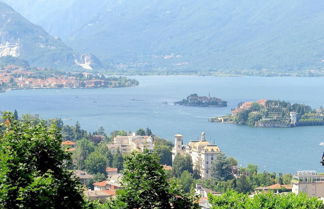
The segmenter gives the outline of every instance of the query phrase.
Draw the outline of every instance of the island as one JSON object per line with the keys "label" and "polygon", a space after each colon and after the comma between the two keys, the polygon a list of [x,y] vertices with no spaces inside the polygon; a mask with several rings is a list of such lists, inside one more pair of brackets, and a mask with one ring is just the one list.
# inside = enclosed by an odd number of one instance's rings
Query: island
{"label": "island", "polygon": [[71,72],[53,71],[45,69],[40,68],[26,69],[21,67],[13,66],[8,66],[4,68],[0,68],[0,92],[4,92],[8,90],[29,89],[56,88],[110,88],[131,87],[139,85],[138,81],[134,79],[129,79],[125,77],[120,77],[108,76],[104,74],[96,72]]}
{"label": "island", "polygon": [[230,115],[215,117],[208,120],[211,122],[232,123],[241,125],[245,125],[253,127],[285,128],[291,127],[302,126],[311,126],[324,125],[324,108],[312,109],[310,106],[302,104],[292,104],[288,102],[276,100],[267,100],[263,99],[253,102],[243,102],[238,105],[237,108],[233,109]]}
{"label": "island", "polygon": [[227,106],[227,102],[215,97],[205,96],[198,96],[198,94],[192,94],[187,97],[187,98],[177,102],[175,102],[176,105],[193,106],[206,107],[210,106],[221,107],[225,107]]}

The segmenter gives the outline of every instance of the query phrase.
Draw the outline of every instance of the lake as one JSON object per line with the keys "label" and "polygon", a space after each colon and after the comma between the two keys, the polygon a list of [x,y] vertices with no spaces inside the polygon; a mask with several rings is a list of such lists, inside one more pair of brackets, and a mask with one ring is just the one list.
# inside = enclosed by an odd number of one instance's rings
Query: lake
{"label": "lake", "polygon": [[[225,77],[173,76],[140,76],[134,78],[140,81],[140,86],[132,88],[100,89],[47,89],[11,91],[0,94],[0,109],[13,111],[17,109],[20,114],[25,113],[39,114],[42,118],[62,118],[65,123],[73,124],[78,120],[82,127],[88,130],[96,130],[102,125],[108,133],[114,130],[128,130],[135,131],[140,128],[148,127],[157,135],[172,140],[175,134],[180,133],[184,136],[186,144],[189,140],[197,140],[202,131],[206,132],[206,137],[210,142],[218,145],[226,155],[231,156],[239,160],[240,165],[245,166],[249,163],[258,165],[260,170],[294,173],[298,170],[316,170],[321,173],[324,169],[319,164],[324,148],[318,145],[324,140],[324,127],[272,128],[254,128],[229,124],[209,123],[207,118],[228,114],[232,108],[236,107],[239,102],[262,99],[278,99],[296,103],[307,104],[317,108],[324,104],[324,78],[274,77],[270,78],[260,77]],[[211,95],[228,101],[228,107],[224,108],[208,107],[192,107],[173,105],[174,102],[182,99],[192,93],[197,93],[201,95]]]}

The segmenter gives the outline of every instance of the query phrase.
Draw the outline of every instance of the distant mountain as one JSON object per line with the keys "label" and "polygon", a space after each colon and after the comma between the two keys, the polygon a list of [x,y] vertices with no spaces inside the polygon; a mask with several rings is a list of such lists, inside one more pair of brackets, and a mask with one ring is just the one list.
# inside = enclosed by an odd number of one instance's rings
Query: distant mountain
{"label": "distant mountain", "polygon": [[10,7],[4,3],[0,2],[0,65],[7,64],[14,62],[14,64],[24,64],[28,63],[30,66],[51,68],[56,69],[76,69],[78,68],[91,69],[92,62],[90,61],[95,60],[97,66],[99,61],[91,55],[80,55],[74,52],[71,48],[66,46],[60,39],[53,37],[40,27],[31,23],[26,19]]}
{"label": "distant mountain", "polygon": [[[193,0],[134,0],[130,1],[122,0],[67,0],[60,3],[48,3],[46,8],[44,1],[34,0],[8,0],[16,8],[32,20],[43,26],[54,35],[60,37],[74,49],[95,54],[106,63],[138,69],[197,70],[221,70],[225,71],[240,70],[257,70],[268,69],[276,71],[296,71],[308,69],[324,69],[324,0],[269,0],[265,1],[255,0],[203,0],[199,1]],[[42,18],[37,18],[41,12]]]}

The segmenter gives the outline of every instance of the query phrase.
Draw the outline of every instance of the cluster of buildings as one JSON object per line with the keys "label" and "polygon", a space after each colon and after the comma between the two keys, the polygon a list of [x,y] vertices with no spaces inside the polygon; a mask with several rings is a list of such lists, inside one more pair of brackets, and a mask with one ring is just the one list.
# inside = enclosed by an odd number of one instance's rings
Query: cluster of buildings
{"label": "cluster of buildings", "polygon": [[99,182],[93,182],[92,185],[93,189],[87,189],[87,187],[93,180],[94,176],[87,173],[87,172],[79,170],[74,171],[74,174],[86,188],[84,191],[85,196],[90,200],[97,200],[102,201],[115,197],[116,193],[117,190],[122,188],[121,182],[122,174],[118,173],[118,169],[116,168],[108,168],[110,167],[106,168],[107,175],[107,179],[103,181]]}
{"label": "cluster of buildings", "polygon": [[239,105],[238,106],[238,107],[232,110],[232,115],[235,115],[245,110],[247,110],[251,108],[254,103],[256,103],[262,106],[265,106],[267,101],[266,99],[262,99],[254,102],[250,101],[248,102],[244,102]]}
{"label": "cluster of buildings", "polygon": [[[210,178],[212,165],[217,156],[221,151],[217,145],[211,144],[206,140],[206,136],[203,131],[200,136],[199,140],[189,141],[187,145],[184,144],[184,137],[180,134],[176,134],[175,139],[174,146],[172,150],[172,160],[174,160],[177,155],[187,155],[191,157],[193,164],[193,169],[198,170],[202,178]],[[283,185],[277,184],[256,188],[254,193],[265,192],[283,193],[292,192],[297,194],[301,193],[305,193],[311,197],[324,198],[324,174],[319,174],[314,171],[299,171],[293,178],[291,185]],[[106,200],[115,196],[117,190],[122,188],[121,180],[123,175],[118,172],[117,168],[106,168],[107,177],[108,176],[106,180],[99,182],[93,182],[93,189],[85,190],[84,194],[91,200]],[[154,140],[152,136],[140,136],[133,134],[126,136],[116,136],[111,143],[107,144],[108,148],[113,152],[119,151],[125,155],[134,151],[143,151],[144,149],[153,150],[154,146]],[[199,201],[200,206],[205,209],[211,208],[211,205],[209,204],[207,194],[211,193],[215,195],[219,195],[221,194],[205,188],[201,185],[197,184],[194,192],[201,197]],[[89,185],[89,183],[93,181],[93,176],[84,171],[76,170],[73,174],[78,177],[83,185]],[[61,144],[65,146],[67,151],[73,151],[75,148],[75,142],[66,141]],[[163,168],[168,171],[172,170],[172,167],[164,165]]]}
{"label": "cluster of buildings", "polygon": [[109,80],[102,78],[87,78],[90,76],[86,73],[82,74],[84,79],[80,79],[76,76],[70,75],[49,75],[46,77],[39,77],[32,71],[13,66],[8,66],[0,70],[0,86],[5,84],[7,88],[14,89],[26,89],[49,88],[93,88],[114,86],[118,85],[117,81]]}
{"label": "cluster of buildings", "polygon": [[144,149],[153,150],[154,146],[153,136],[140,136],[133,133],[133,134],[126,136],[118,136],[114,137],[113,141],[107,145],[109,150],[113,152],[117,152],[118,149],[122,154],[128,154],[134,151],[138,151],[142,152]]}

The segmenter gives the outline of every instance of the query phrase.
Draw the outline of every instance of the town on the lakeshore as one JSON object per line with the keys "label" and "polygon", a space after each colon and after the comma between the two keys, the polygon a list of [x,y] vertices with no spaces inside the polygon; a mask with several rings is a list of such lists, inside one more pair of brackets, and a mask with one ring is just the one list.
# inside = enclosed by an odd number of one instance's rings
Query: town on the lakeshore
{"label": "town on the lakeshore", "polygon": [[99,73],[87,72],[78,72],[68,73],[48,71],[41,69],[37,68],[33,69],[26,69],[26,68],[13,65],[9,65],[0,69],[0,91],[23,89],[33,89],[56,88],[109,88],[130,87],[138,85],[138,81],[133,79],[129,79],[124,77],[108,77],[104,75]]}

